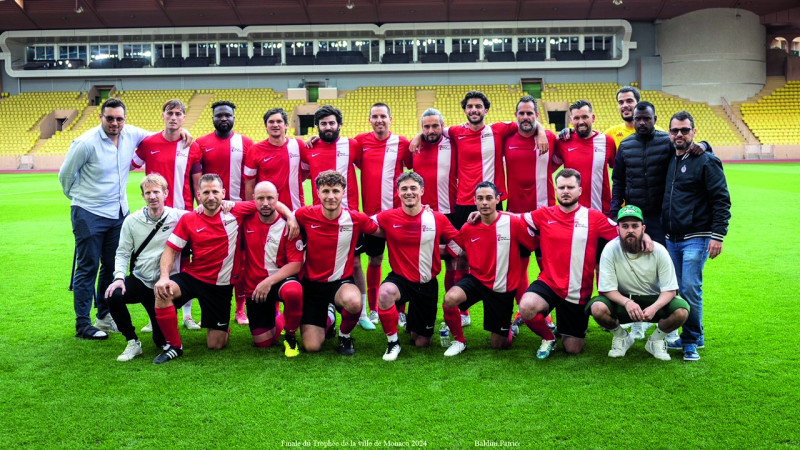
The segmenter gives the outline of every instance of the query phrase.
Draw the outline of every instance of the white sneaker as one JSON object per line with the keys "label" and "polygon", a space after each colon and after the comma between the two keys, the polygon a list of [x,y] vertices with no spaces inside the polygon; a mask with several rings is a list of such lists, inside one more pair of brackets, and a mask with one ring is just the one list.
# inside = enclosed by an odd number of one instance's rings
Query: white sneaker
{"label": "white sneaker", "polygon": [[127,345],[123,353],[118,356],[117,361],[129,361],[138,356],[142,354],[142,346],[140,341],[133,339],[128,341],[127,340]]}
{"label": "white sneaker", "polygon": [[405,328],[406,327],[407,319],[406,314],[402,312],[401,311],[398,315],[398,323],[399,327]]}
{"label": "white sneaker", "polygon": [[471,316],[469,315],[461,315],[461,319],[462,327],[467,327],[471,325]]}
{"label": "white sneaker", "polygon": [[119,333],[118,328],[110,313],[106,315],[103,319],[96,319],[94,326],[100,330],[110,333]]}
{"label": "white sneaker", "polygon": [[194,331],[200,330],[202,329],[200,325],[194,321],[194,319],[190,317],[186,317],[188,318],[184,318],[183,325],[186,329]]}
{"label": "white sneaker", "polygon": [[665,361],[672,360],[667,352],[666,341],[662,339],[658,340],[648,339],[645,346],[646,351],[652,355],[657,359]]}
{"label": "white sneaker", "polygon": [[393,342],[389,342],[387,349],[383,357],[383,361],[395,361],[397,358],[401,350],[398,340]]}
{"label": "white sneaker", "polygon": [[636,322],[632,324],[630,335],[636,340],[643,339],[645,336],[645,324],[641,322]]}
{"label": "white sneaker", "polygon": [[145,333],[151,333],[153,329],[152,324],[153,323],[149,321],[145,326],[141,328],[140,332]]}
{"label": "white sneaker", "polygon": [[632,327],[633,323],[628,322],[630,323],[620,324],[620,325],[623,329],[628,330],[630,330]]}
{"label": "white sneaker", "polygon": [[376,311],[370,311],[369,316],[369,320],[374,324],[372,325],[377,325],[379,322],[380,321],[378,312]]}
{"label": "white sneaker", "polygon": [[608,352],[608,356],[613,358],[624,357],[628,349],[632,346],[634,342],[634,338],[630,334],[626,333],[625,337],[618,337],[614,336],[612,340],[612,349]]}
{"label": "white sneaker", "polygon": [[449,347],[444,353],[444,355],[449,357],[457,355],[465,351],[466,349],[466,344],[460,341],[454,340]]}

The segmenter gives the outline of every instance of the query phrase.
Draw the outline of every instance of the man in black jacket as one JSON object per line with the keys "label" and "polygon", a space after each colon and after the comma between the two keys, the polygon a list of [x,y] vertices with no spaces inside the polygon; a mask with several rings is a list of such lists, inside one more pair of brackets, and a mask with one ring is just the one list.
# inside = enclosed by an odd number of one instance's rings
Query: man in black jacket
{"label": "man in black jacket", "polygon": [[669,134],[676,151],[669,163],[662,208],[662,225],[667,237],[667,247],[676,270],[681,296],[689,302],[691,308],[688,318],[683,326],[680,340],[670,344],[670,348],[682,348],[686,362],[700,359],[697,349],[705,347],[702,320],[702,272],[705,261],[709,257],[713,259],[722,252],[723,237],[727,234],[731,203],[726,181],[721,162],[717,157],[710,153],[695,155],[687,151],[692,144],[696,131],[693,118],[687,111],[680,111],[671,117]]}

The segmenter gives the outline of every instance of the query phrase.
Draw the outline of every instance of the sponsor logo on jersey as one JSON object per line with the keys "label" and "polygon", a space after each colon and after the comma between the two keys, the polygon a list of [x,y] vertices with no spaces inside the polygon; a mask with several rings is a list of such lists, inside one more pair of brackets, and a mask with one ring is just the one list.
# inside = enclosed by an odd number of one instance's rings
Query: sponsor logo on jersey
{"label": "sponsor logo on jersey", "polygon": [[336,156],[339,157],[349,157],[349,153],[338,151],[337,150]]}
{"label": "sponsor logo on jersey", "polygon": [[353,228],[352,226],[340,226],[339,228],[339,232],[341,233],[346,232],[352,232]]}

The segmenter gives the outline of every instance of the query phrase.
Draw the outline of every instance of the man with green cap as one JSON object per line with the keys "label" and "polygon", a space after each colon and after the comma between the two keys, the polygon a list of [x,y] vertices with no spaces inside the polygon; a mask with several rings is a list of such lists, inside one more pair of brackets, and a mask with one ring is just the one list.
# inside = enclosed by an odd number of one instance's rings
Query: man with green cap
{"label": "man with green cap", "polygon": [[689,304],[676,295],[678,284],[673,264],[665,247],[657,242],[653,242],[654,248],[652,253],[643,253],[641,242],[645,229],[642,212],[637,206],[629,205],[619,210],[617,217],[619,237],[608,243],[602,253],[600,260],[598,286],[599,296],[593,298],[586,306],[586,312],[594,317],[596,322],[613,333],[612,347],[608,354],[612,358],[623,357],[634,342],[634,338],[619,324],[631,322],[658,322],[657,328],[646,343],[645,349],[657,359],[670,360],[667,350],[665,338],[667,334],[679,328],[688,317]]}

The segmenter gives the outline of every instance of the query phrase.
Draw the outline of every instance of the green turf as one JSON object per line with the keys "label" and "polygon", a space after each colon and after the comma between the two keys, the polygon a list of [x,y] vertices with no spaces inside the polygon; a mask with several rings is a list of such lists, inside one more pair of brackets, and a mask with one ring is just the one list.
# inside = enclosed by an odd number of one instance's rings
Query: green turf
{"label": "green turf", "polygon": [[[800,164],[728,165],[726,169],[733,203],[733,218],[721,257],[706,264],[705,299],[706,347],[699,362],[656,361],[638,341],[623,360],[607,358],[611,338],[591,322],[585,354],[571,358],[558,350],[550,360],[539,361],[532,355],[539,341],[525,329],[510,351],[491,351],[487,333],[481,330],[480,307],[474,311],[474,325],[465,331],[470,348],[461,356],[446,361],[439,346],[418,350],[406,345],[396,363],[381,361],[386,342],[380,331],[354,331],[357,353],[351,359],[338,356],[329,342],[322,353],[286,359],[280,349],[254,349],[247,327],[234,326],[229,347],[216,353],[204,348],[204,332],[182,332],[186,357],[159,367],[150,362],[157,353],[148,335],[141,335],[145,356],[124,364],[114,360],[126,344],[119,333],[101,343],[75,339],[71,292],[67,291],[72,249],[68,201],[61,195],[55,174],[0,175],[4,208],[0,238],[0,448],[31,447],[225,447],[278,448],[290,443],[309,446],[355,447],[426,444],[433,448],[470,448],[483,443],[523,447],[588,448],[799,447],[800,339],[794,329],[800,280],[796,232],[800,218]],[[140,306],[130,307],[137,328],[148,321]],[[135,208],[142,204],[133,183],[130,198]]]}

